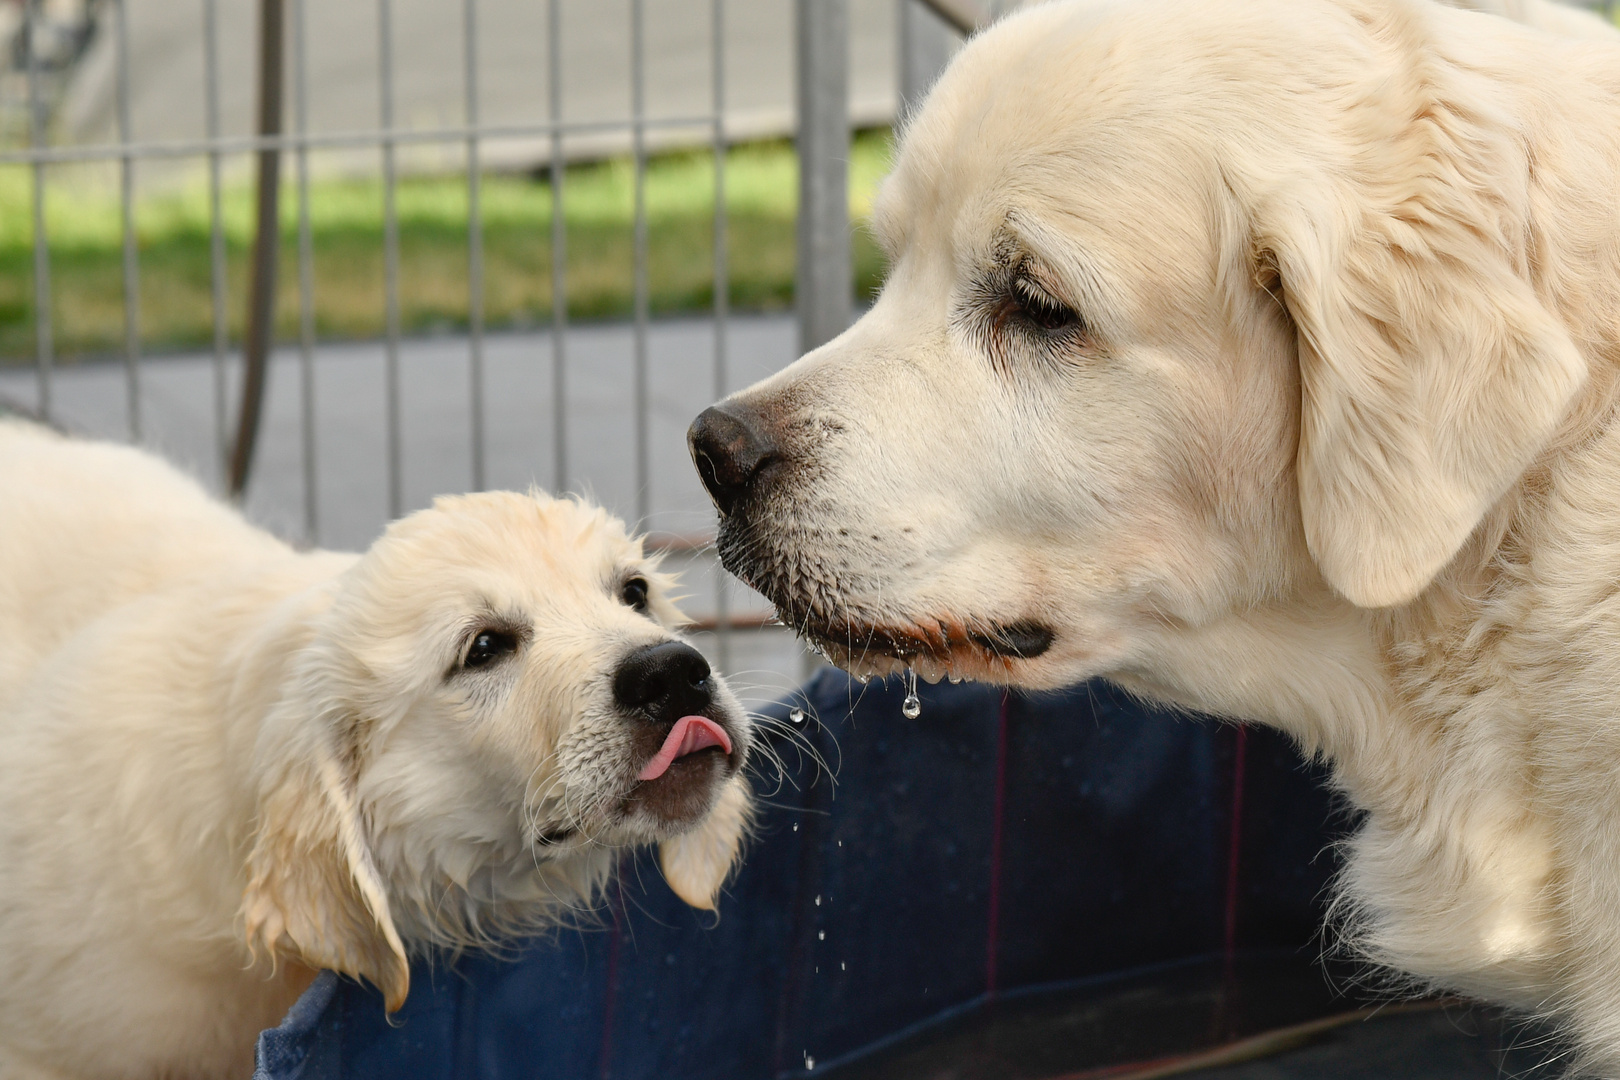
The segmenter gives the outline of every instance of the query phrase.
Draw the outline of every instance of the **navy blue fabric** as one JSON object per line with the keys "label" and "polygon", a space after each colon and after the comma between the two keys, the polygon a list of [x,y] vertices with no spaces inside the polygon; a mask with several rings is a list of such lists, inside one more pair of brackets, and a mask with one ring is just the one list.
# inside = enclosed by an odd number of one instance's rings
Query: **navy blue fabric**
{"label": "navy blue fabric", "polygon": [[1098,977],[1231,950],[1312,950],[1328,876],[1334,811],[1320,775],[1274,734],[1154,711],[1101,681],[1059,694],[1024,696],[978,686],[924,687],[921,719],[903,720],[899,680],[863,687],[826,670],[803,690],[813,718],[800,725],[803,738],[829,762],[835,781],[785,739],[775,742],[791,768],[781,791],[765,769],[760,831],[716,916],[686,909],[665,887],[650,856],[628,861],[596,924],[560,930],[511,959],[465,958],[452,968],[418,965],[406,1007],[390,1021],[372,989],[341,981],[316,1023],[278,1034],[260,1060],[262,1080],[327,1078],[580,1080],[584,1078],[762,1078],[802,1074],[813,1057],[820,1071],[900,1032],[992,994]]}
{"label": "navy blue fabric", "polygon": [[339,987],[339,979],[333,972],[321,972],[277,1028],[261,1032],[257,1044],[254,1080],[334,1080],[338,1076],[333,1051],[338,1049],[322,1038],[322,1025]]}

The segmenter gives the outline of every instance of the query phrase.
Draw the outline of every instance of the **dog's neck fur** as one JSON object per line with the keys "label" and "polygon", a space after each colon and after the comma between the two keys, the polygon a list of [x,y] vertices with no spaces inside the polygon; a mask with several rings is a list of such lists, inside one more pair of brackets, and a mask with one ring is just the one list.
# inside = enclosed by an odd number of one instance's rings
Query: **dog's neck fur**
{"label": "dog's neck fur", "polygon": [[[1587,1048],[1620,1046],[1620,913],[1611,894],[1620,850],[1620,801],[1602,796],[1620,784],[1614,693],[1620,682],[1620,552],[1613,527],[1620,470],[1620,327],[1620,239],[1610,214],[1559,215],[1558,206],[1604,206],[1620,169],[1620,116],[1609,97],[1607,151],[1561,173],[1564,189],[1549,190],[1535,169],[1523,227],[1525,265],[1544,304],[1557,311],[1588,362],[1588,381],[1549,446],[1477,527],[1465,547],[1414,601],[1389,609],[1363,610],[1336,596],[1307,565],[1297,571],[1285,596],[1198,626],[1167,626],[1151,644],[1151,659],[1115,677],[1152,698],[1277,726],[1332,765],[1336,783],[1368,817],[1347,846],[1337,903],[1337,927],[1358,951],[1426,982],[1557,1015]],[[1534,97],[1503,90],[1501,105],[1542,142],[1533,152],[1556,157],[1597,138]],[[1613,86],[1613,70],[1570,71],[1572,94]],[[1617,1063],[1600,1049],[1587,1064],[1609,1075]]]}
{"label": "dog's neck fur", "polygon": [[1206,625],[1166,630],[1150,663],[1115,675],[1117,681],[1154,699],[1276,726],[1331,764],[1336,784],[1369,817],[1351,840],[1336,902],[1337,929],[1359,953],[1413,974],[1419,981],[1559,1014],[1581,1026],[1582,1002],[1551,997],[1575,959],[1604,968],[1594,982],[1614,976],[1591,940],[1571,940],[1571,924],[1589,934],[1592,922],[1569,909],[1583,891],[1583,867],[1599,861],[1616,821],[1572,796],[1591,787],[1592,742],[1610,740],[1620,641],[1620,551],[1613,538],[1612,478],[1620,474],[1615,367],[1607,354],[1560,440],[1480,527],[1466,549],[1413,603],[1389,610],[1359,610],[1316,581],[1286,601],[1258,606]]}
{"label": "dog's neck fur", "polygon": [[[1168,634],[1152,665],[1115,676],[1123,685],[1157,699],[1212,713],[1249,718],[1281,729],[1332,765],[1335,782],[1368,819],[1350,843],[1350,860],[1341,881],[1339,930],[1357,951],[1448,987],[1539,1005],[1557,949],[1542,899],[1549,859],[1530,763],[1534,730],[1510,677],[1485,689],[1470,676],[1499,658],[1489,621],[1466,590],[1436,583],[1435,594],[1399,614],[1373,614],[1323,595],[1311,606],[1269,605],[1212,624]],[[1456,630],[1455,622],[1472,616],[1477,633]],[[1439,784],[1458,789],[1445,798],[1435,795]],[[1486,840],[1489,850],[1470,850],[1474,839]]]}

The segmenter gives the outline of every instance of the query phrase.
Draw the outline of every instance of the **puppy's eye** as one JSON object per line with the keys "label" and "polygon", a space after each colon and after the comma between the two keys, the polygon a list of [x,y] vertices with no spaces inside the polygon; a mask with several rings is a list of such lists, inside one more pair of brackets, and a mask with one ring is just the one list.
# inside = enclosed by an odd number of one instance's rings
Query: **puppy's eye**
{"label": "puppy's eye", "polygon": [[462,667],[470,669],[485,667],[514,652],[519,644],[516,635],[508,632],[496,630],[482,630],[474,637],[468,649]]}
{"label": "puppy's eye", "polygon": [[1011,288],[1012,299],[1021,315],[1029,322],[1049,333],[1056,333],[1084,328],[1082,321],[1076,312],[1025,277],[1014,278]]}
{"label": "puppy's eye", "polygon": [[649,584],[644,578],[636,577],[629,580],[622,586],[620,595],[621,601],[638,612],[643,612],[647,610],[649,594]]}

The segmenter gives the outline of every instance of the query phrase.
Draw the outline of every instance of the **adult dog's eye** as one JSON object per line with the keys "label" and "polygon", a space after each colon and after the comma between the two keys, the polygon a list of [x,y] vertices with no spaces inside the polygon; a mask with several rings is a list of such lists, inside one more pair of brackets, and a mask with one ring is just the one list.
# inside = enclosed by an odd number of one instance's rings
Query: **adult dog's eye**
{"label": "adult dog's eye", "polygon": [[1025,277],[1014,278],[1011,287],[1012,298],[1022,316],[1029,322],[1050,333],[1055,333],[1083,328],[1083,323],[1076,312]]}
{"label": "adult dog's eye", "polygon": [[638,612],[643,612],[647,610],[649,594],[649,584],[644,578],[636,577],[629,580],[622,586],[620,595],[621,601]]}
{"label": "adult dog's eye", "polygon": [[518,644],[517,636],[508,632],[496,630],[485,630],[479,632],[474,638],[469,647],[462,666],[469,669],[484,667],[514,652]]}

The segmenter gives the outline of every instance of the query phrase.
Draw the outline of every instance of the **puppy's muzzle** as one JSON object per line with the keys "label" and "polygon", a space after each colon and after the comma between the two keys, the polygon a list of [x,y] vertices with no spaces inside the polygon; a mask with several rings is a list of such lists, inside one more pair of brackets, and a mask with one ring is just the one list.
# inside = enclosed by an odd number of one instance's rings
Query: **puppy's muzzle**
{"label": "puppy's muzzle", "polygon": [[681,642],[670,641],[637,649],[622,660],[614,675],[613,690],[616,703],[628,713],[665,730],[682,717],[704,713],[712,707],[714,701],[708,662],[695,649]]}
{"label": "puppy's muzzle", "polygon": [[780,450],[761,419],[739,405],[723,403],[707,409],[698,416],[687,432],[689,449],[701,479],[721,515],[727,516],[748,497],[769,465],[780,457]]}
{"label": "puppy's muzzle", "polygon": [[687,773],[686,783],[693,777],[683,763],[695,762],[702,751],[717,750],[729,763],[734,761],[732,735],[721,720],[712,716],[715,697],[708,664],[700,654],[682,642],[667,642],[637,649],[623,660],[614,676],[614,696],[621,709],[641,723],[636,740],[646,757],[636,779],[642,781],[660,780],[673,770]]}

